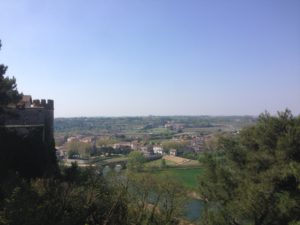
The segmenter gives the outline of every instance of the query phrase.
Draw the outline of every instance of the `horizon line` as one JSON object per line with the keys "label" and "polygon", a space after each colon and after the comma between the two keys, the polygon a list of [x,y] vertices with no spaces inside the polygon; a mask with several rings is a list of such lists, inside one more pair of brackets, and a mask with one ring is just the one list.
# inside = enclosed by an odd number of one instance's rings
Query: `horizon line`
{"label": "horizon line", "polygon": [[187,115],[181,114],[175,115],[176,114],[172,115],[131,115],[109,116],[102,116],[104,115],[96,116],[64,116],[54,117],[54,119],[63,119],[82,118],[132,118],[136,117],[140,118],[147,117],[257,117],[260,115],[251,115],[247,114],[239,115],[235,114],[225,115],[220,114],[218,115],[210,115],[206,114],[200,115]]}

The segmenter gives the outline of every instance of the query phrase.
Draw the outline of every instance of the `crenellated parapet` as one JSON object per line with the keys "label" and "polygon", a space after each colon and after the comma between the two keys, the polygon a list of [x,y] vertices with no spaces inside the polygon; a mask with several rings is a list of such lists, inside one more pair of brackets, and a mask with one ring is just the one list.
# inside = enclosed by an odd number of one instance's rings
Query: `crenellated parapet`
{"label": "crenellated parapet", "polygon": [[25,128],[42,127],[43,131],[43,137],[45,141],[50,143],[53,138],[53,134],[54,130],[53,126],[54,120],[54,100],[36,99],[32,101],[31,95],[23,95],[23,96],[19,103],[10,106],[5,109],[7,113],[0,115],[0,126],[13,127],[22,127],[23,131]]}
{"label": "crenellated parapet", "polygon": [[31,103],[33,103],[33,107],[40,107],[50,110],[54,110],[54,101],[49,99],[47,101],[44,99],[38,100],[40,99],[36,99]]}

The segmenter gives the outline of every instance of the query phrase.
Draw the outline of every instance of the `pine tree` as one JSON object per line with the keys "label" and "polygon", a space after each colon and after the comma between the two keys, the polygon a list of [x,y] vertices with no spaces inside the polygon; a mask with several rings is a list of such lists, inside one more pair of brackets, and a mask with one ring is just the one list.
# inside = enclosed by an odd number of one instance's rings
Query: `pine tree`
{"label": "pine tree", "polygon": [[[21,98],[21,94],[18,92],[17,87],[16,80],[13,76],[13,78],[6,77],[5,74],[7,70],[7,66],[0,64],[0,113],[3,112],[3,108],[9,104],[10,103],[17,103]],[[0,39],[0,51],[2,46]]]}
{"label": "pine tree", "polygon": [[220,225],[224,224],[241,225],[284,225],[299,224],[300,218],[300,117],[294,117],[288,109],[274,117],[267,113],[263,114],[259,117],[257,125],[245,129],[241,131],[240,135],[231,137],[220,138],[218,147],[214,152],[210,153],[202,160],[205,166],[205,172],[200,180],[200,193],[206,201],[206,207],[203,214],[201,223],[207,225]]}

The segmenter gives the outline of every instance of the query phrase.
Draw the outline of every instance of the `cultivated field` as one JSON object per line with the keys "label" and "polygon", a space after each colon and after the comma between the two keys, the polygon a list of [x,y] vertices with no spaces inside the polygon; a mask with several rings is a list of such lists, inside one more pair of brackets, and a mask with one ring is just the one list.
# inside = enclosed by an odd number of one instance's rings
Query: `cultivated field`
{"label": "cultivated field", "polygon": [[176,156],[172,156],[168,155],[163,157],[165,160],[173,162],[176,166],[177,165],[192,166],[199,165],[198,161],[197,160],[193,160],[180,157]]}
{"label": "cultivated field", "polygon": [[[198,161],[196,160],[192,160],[180,157],[174,156],[163,156],[163,159],[165,159],[166,166],[169,167],[183,167],[187,168],[192,167],[199,167],[200,165]],[[146,163],[146,167],[149,168],[160,168],[162,165],[162,159],[158,159]]]}

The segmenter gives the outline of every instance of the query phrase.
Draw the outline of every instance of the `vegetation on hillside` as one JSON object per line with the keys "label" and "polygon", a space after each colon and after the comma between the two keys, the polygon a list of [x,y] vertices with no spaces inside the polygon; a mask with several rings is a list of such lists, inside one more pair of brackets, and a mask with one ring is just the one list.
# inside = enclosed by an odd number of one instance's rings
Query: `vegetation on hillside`
{"label": "vegetation on hillside", "polygon": [[[102,175],[102,167],[79,168],[75,162],[69,167],[58,167],[54,152],[54,142],[44,143],[41,138],[42,132],[35,128],[29,132],[19,132],[0,127],[0,225],[33,225],[37,224],[50,225],[100,225],[115,225],[119,224],[130,225],[163,225],[180,224],[187,187],[195,191],[196,179],[199,174],[199,193],[205,204],[200,223],[204,225],[300,225],[300,117],[295,117],[287,110],[274,117],[266,113],[260,116],[256,125],[244,129],[239,133],[219,137],[211,142],[207,152],[200,159],[202,168],[182,169],[176,168],[166,169],[169,165],[165,158],[156,161],[159,170],[148,172],[144,166],[145,158],[141,152],[133,151],[128,155],[128,169],[120,174]],[[20,98],[14,78],[3,77],[7,68],[0,64],[0,113],[5,113],[4,109],[7,104],[16,102]],[[178,124],[185,120],[189,128],[196,126],[212,127],[207,118],[186,117],[172,117]],[[169,118],[150,117],[142,119],[145,126],[138,128],[142,131],[153,130],[167,122]],[[93,119],[69,119],[79,124],[75,129],[85,128],[88,121],[91,131],[93,128]],[[92,152],[91,146],[74,144],[69,145],[78,152]],[[120,131],[124,129],[125,123],[109,125],[109,120],[106,120],[105,129],[111,126]],[[131,121],[134,127],[141,122],[141,118],[121,118],[120,121]],[[71,123],[66,126],[61,122],[57,129],[71,129]],[[166,140],[165,145],[174,148],[174,143]],[[112,149],[102,149],[103,153],[107,153]]]}
{"label": "vegetation on hillside", "polygon": [[285,112],[279,113],[277,117],[270,116],[268,113],[262,114],[259,118],[257,125],[243,130],[240,135],[220,138],[218,143],[218,147],[200,160],[204,166],[204,172],[200,180],[200,194],[206,201],[206,208],[200,224],[211,225],[215,224],[218,225],[251,225],[291,225],[300,223],[300,117],[293,117],[290,111],[286,110]]}

